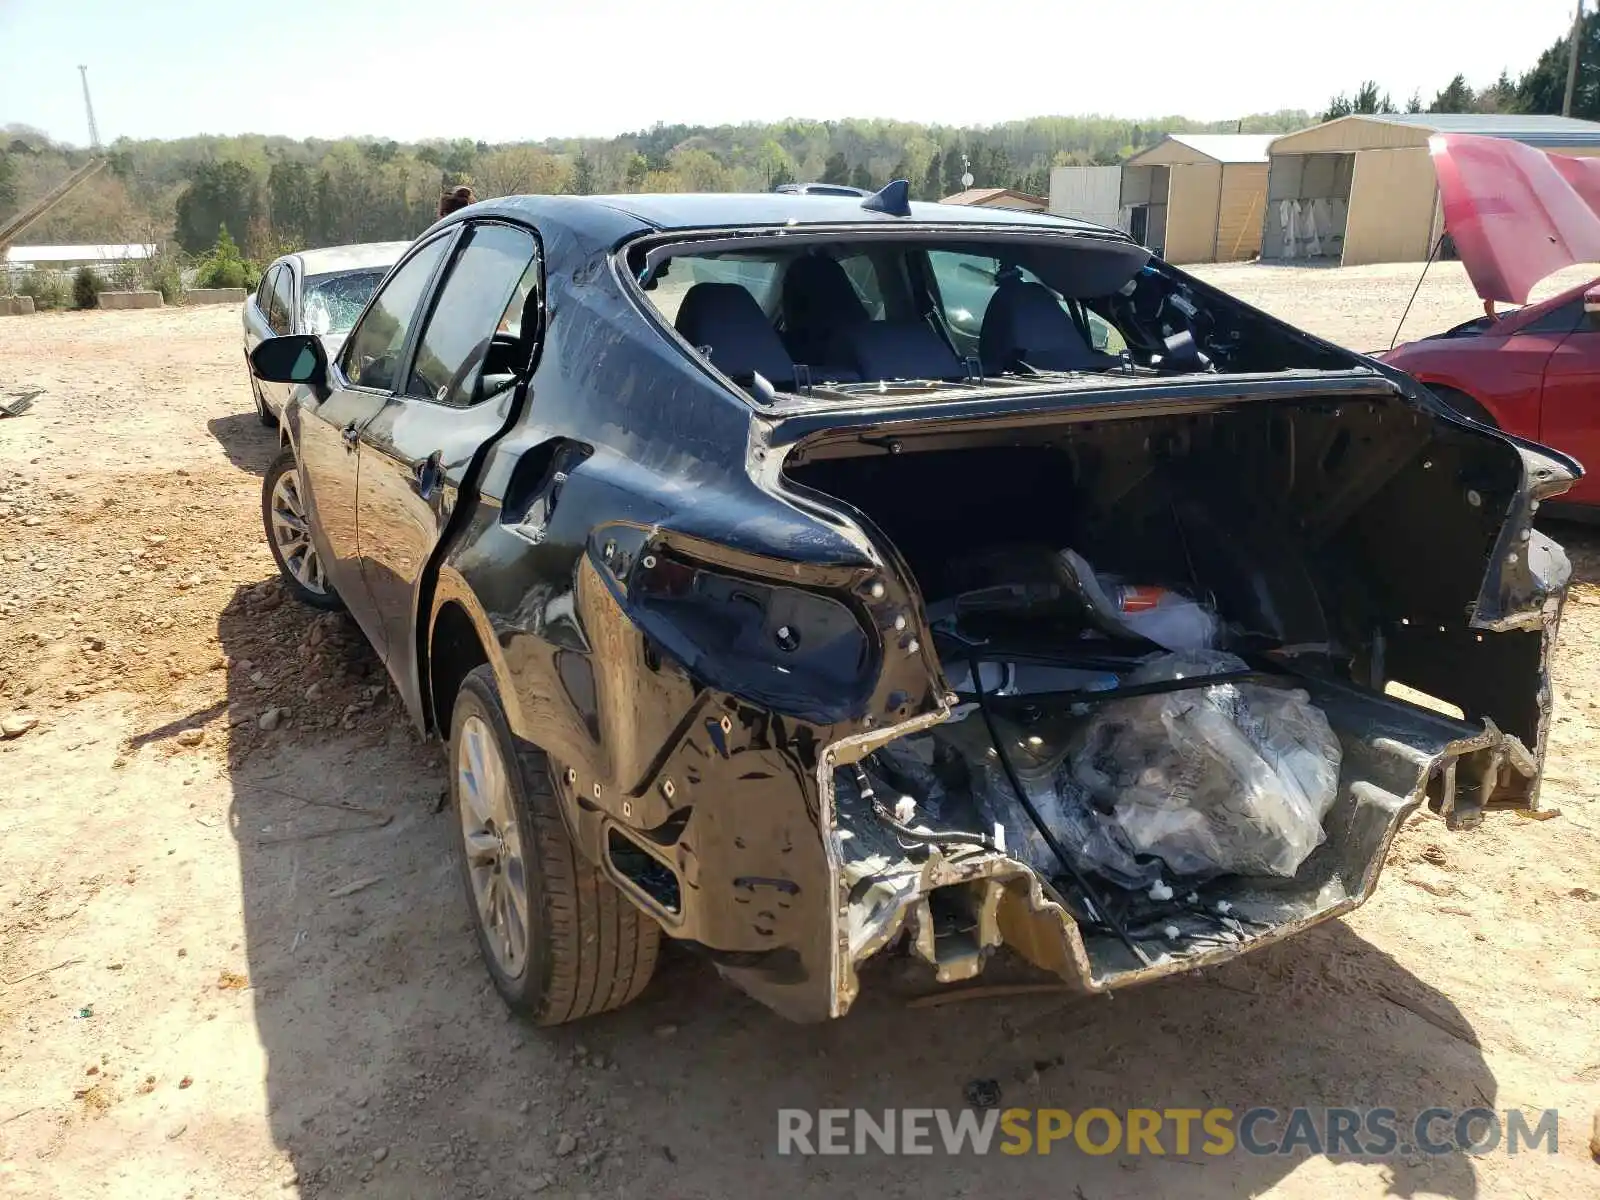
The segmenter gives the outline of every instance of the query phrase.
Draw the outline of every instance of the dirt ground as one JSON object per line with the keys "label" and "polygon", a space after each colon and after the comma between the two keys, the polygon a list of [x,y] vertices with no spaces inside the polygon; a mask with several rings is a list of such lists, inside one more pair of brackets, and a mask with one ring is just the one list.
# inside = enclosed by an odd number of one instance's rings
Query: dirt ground
{"label": "dirt ground", "polygon": [[[1600,1076],[1600,536],[1562,528],[1580,579],[1563,628],[1545,795],[1555,820],[1494,813],[1477,833],[1453,835],[1424,813],[1403,832],[1374,902],[1350,917],[1211,973],[1094,1001],[1046,996],[911,1009],[888,978],[840,1022],[791,1026],[729,989],[695,959],[673,954],[637,1006],[578,1027],[542,1032],[508,1020],[479,965],[453,863],[440,752],[411,733],[377,662],[344,618],[320,618],[281,597],[261,532],[258,480],[276,445],[252,412],[232,308],[23,317],[0,322],[0,392],[45,388],[29,414],[0,425],[0,717],[27,731],[0,743],[0,1195],[19,1197],[548,1196],[697,1197],[984,1196],[1341,1198],[1378,1196],[1592,1200],[1600,1177],[1586,1147]],[[782,1158],[775,1151],[778,1108],[961,1106],[967,1083],[997,1080],[1006,1105],[1069,1107],[1354,1106],[1561,1109],[1558,1155],[1178,1157]],[[1250,300],[1359,349],[1386,346],[1417,273],[1412,266],[1342,271],[1239,266],[1204,273]],[[1480,312],[1457,267],[1434,270],[1405,330],[1413,337]]]}

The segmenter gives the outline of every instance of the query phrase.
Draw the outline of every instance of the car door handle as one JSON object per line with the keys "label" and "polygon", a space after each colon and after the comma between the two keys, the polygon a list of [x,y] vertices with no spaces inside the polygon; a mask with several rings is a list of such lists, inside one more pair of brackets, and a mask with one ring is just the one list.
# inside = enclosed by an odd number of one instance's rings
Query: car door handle
{"label": "car door handle", "polygon": [[351,421],[341,430],[341,437],[347,449],[354,450],[358,444],[359,436],[359,431],[355,422]]}
{"label": "car door handle", "polygon": [[414,488],[423,499],[429,499],[437,487],[442,476],[442,451],[436,450],[425,459],[415,461],[412,465],[414,480]]}

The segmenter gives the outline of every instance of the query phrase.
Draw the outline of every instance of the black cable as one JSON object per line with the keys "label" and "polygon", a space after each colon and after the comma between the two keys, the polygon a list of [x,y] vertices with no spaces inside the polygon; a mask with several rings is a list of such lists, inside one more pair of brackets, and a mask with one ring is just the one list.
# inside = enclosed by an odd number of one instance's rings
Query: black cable
{"label": "black cable", "polygon": [[[1028,707],[1070,704],[1098,705],[1124,699],[1205,689],[1214,686],[1244,682],[1276,681],[1278,677],[1252,668],[1193,675],[1182,678],[1135,685],[1131,684],[1108,689],[1052,691],[988,697],[992,701],[998,701],[1009,707]],[[975,693],[958,693],[958,701],[976,700]]]}
{"label": "black cable", "polygon": [[902,822],[880,802],[867,774],[860,765],[855,764],[858,790],[877,816],[903,837],[917,843],[933,845],[969,845],[998,852],[998,848],[992,839],[983,835],[956,831],[924,831],[915,829]]}
{"label": "black cable", "polygon": [[1043,839],[1097,913],[1109,924],[1111,929],[1143,966],[1152,966],[1152,960],[1130,936],[1067,854],[1054,834],[1047,826],[1033,803],[1014,768],[989,708],[981,679],[981,662],[977,655],[968,655],[978,706],[1007,779]]}

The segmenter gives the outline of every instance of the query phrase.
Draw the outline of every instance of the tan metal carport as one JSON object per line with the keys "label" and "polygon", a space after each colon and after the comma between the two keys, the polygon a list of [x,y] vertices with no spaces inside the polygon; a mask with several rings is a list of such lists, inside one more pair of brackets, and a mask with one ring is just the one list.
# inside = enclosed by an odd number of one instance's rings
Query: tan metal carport
{"label": "tan metal carport", "polygon": [[1459,133],[1508,138],[1554,152],[1581,156],[1600,154],[1600,124],[1562,117],[1503,114],[1418,114],[1350,115],[1277,139],[1271,144],[1261,256],[1268,261],[1333,261],[1345,265],[1426,260],[1443,230],[1437,187],[1427,144],[1433,133]]}
{"label": "tan metal carport", "polygon": [[1128,159],[1122,169],[1123,228],[1174,264],[1246,260],[1259,253],[1268,171],[1268,147],[1273,135],[1233,134],[1169,134],[1155,146]]}

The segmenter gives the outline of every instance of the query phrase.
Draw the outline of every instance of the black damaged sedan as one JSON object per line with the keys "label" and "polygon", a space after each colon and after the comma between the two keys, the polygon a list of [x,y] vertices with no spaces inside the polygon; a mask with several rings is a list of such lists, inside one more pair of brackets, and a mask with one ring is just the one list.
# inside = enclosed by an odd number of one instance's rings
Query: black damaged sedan
{"label": "black damaged sedan", "polygon": [[1092,992],[1216,963],[1349,911],[1370,897],[1398,824],[1425,803],[1453,828],[1471,828],[1489,807],[1536,807],[1550,709],[1548,663],[1569,574],[1563,551],[1532,527],[1537,507],[1581,474],[1571,459],[1452,414],[1403,374],[1286,326],[1162,263],[1120,233],[1043,215],[907,203],[903,183],[872,196],[706,195],[513,198],[482,203],[442,220],[406,251],[331,360],[316,337],[270,338],[250,355],[259,380],[296,385],[262,497],[266,529],[288,589],[310,605],[346,608],[383,658],[416,724],[447,741],[463,878],[487,968],[507,1004],[542,1024],[569,1021],[625,1004],[648,983],[662,933],[699,949],[736,985],[795,1020],[842,1016],[874,954],[913,955],[940,985],[974,978],[999,951]]}

